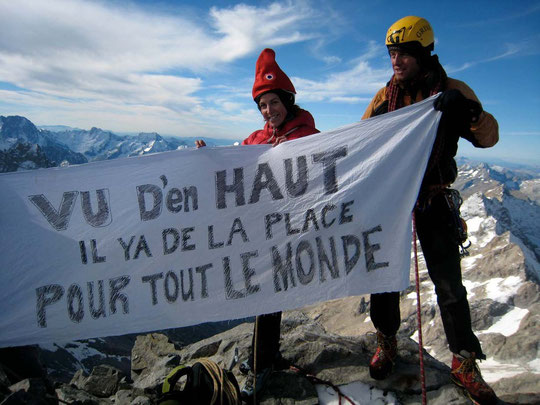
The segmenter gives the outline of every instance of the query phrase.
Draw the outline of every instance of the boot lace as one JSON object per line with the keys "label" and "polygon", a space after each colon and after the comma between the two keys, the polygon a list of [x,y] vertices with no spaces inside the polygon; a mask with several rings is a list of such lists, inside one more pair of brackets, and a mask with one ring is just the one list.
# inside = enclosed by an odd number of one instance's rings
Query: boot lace
{"label": "boot lace", "polygon": [[396,352],[397,346],[395,340],[391,337],[387,337],[378,331],[377,336],[377,344],[381,354],[393,362]]}
{"label": "boot lace", "polygon": [[465,358],[461,363],[456,369],[451,371],[454,374],[458,375],[460,374],[468,377],[473,381],[484,383],[482,376],[474,357],[469,358]]}

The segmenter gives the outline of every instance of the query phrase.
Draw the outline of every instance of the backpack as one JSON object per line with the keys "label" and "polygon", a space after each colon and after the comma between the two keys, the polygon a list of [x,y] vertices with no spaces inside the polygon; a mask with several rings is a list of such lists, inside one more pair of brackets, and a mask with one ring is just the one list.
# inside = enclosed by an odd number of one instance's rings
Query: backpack
{"label": "backpack", "polygon": [[[162,385],[162,392],[157,401],[157,405],[240,405],[240,392],[238,383],[232,372],[222,368],[214,362],[208,359],[201,359],[191,366],[182,365],[173,369],[166,378]],[[174,390],[175,386],[182,376],[188,376],[183,390]]]}

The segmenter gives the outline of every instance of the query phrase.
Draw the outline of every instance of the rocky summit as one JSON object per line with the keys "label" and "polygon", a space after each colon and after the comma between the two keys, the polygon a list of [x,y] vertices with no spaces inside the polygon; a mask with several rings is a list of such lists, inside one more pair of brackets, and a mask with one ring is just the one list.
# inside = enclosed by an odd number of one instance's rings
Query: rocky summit
{"label": "rocky summit", "polygon": [[[479,364],[484,377],[498,394],[501,404],[536,404],[540,403],[540,226],[540,180],[538,168],[513,168],[461,160],[460,174],[454,185],[463,196],[462,215],[467,223],[470,246],[462,260],[463,279],[468,292],[474,329],[488,358]],[[201,358],[210,358],[224,368],[231,368],[241,386],[245,378],[237,367],[247,356],[253,328],[252,319],[206,324],[145,334],[120,336],[38,346],[0,349],[0,404],[151,404],[155,402],[162,383],[170,370],[181,364],[191,364]],[[258,399],[261,404],[339,404],[339,391],[356,404],[422,404],[418,342],[419,338],[413,256],[410,288],[401,293],[401,326],[398,337],[398,358],[392,375],[385,381],[375,381],[369,377],[368,364],[376,345],[374,330],[369,317],[369,295],[330,301],[283,313],[281,344],[282,360]],[[427,402],[431,404],[466,404],[470,402],[449,379],[451,355],[447,348],[433,286],[427,273],[420,249],[418,254],[423,348]],[[12,170],[48,167],[63,159],[47,157],[41,148],[52,141],[43,142],[43,137],[53,134],[40,132],[20,118],[9,122],[3,117],[4,166]],[[113,157],[115,152],[102,145],[91,150],[71,143],[73,139],[64,134],[62,148],[87,156]],[[140,136],[146,140],[162,141],[156,134]],[[98,135],[97,130],[91,130],[82,138],[89,139]],[[341,404],[351,403],[343,396]],[[106,140],[117,140],[110,133]],[[20,136],[22,146],[14,140]],[[36,156],[32,161],[24,156]]]}
{"label": "rocky summit", "polygon": [[[421,389],[418,344],[408,337],[402,337],[399,342],[399,357],[393,375],[384,381],[374,381],[369,377],[368,362],[376,346],[375,334],[371,333],[355,336],[346,336],[330,332],[319,322],[302,310],[286,312],[282,324],[282,339],[281,343],[282,363],[270,377],[268,385],[259,398],[261,405],[338,403],[338,392],[348,396],[362,392],[362,398],[352,397],[356,404],[412,404],[421,403]],[[191,364],[201,358],[210,358],[224,368],[230,368],[236,353],[240,353],[239,362],[244,361],[251,341],[252,323],[243,323],[231,329],[182,348],[163,333],[153,333],[137,336],[131,352],[131,368],[125,371],[110,365],[97,365],[88,373],[81,368],[72,377],[68,383],[54,382],[44,375],[24,379],[12,385],[5,373],[0,381],[4,398],[2,404],[49,404],[58,403],[81,404],[154,404],[161,385],[166,375],[176,366],[182,364]],[[460,390],[450,382],[448,366],[434,358],[425,350],[424,361],[428,404],[469,403]],[[525,373],[516,378],[504,379],[495,386],[501,398],[501,403],[539,403],[538,383],[534,377]],[[241,385],[245,378],[235,365],[232,370]],[[298,372],[291,364],[303,371]]]}

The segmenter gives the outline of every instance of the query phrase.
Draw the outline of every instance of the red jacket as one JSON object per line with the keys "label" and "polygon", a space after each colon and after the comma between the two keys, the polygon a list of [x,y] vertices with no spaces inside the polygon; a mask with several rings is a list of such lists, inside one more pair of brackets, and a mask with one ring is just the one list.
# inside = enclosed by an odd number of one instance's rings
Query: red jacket
{"label": "red jacket", "polygon": [[315,128],[315,123],[311,114],[307,110],[300,109],[295,118],[286,122],[279,128],[275,130],[267,122],[263,129],[254,132],[242,142],[242,145],[274,143],[276,138],[284,137],[288,140],[296,139],[319,132],[321,132]]}

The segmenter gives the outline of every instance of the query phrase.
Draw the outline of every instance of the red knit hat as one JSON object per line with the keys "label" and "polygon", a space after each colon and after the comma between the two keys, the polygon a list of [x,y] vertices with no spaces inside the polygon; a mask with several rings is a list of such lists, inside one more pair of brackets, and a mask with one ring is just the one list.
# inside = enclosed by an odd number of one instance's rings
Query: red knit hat
{"label": "red knit hat", "polygon": [[289,78],[280,68],[275,59],[275,53],[272,49],[266,48],[261,53],[256,63],[255,80],[252,91],[252,95],[254,100],[260,95],[269,91],[277,89],[281,89],[296,94],[295,88]]}

